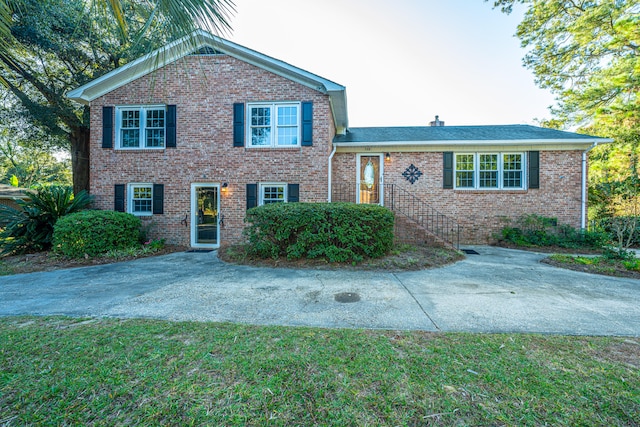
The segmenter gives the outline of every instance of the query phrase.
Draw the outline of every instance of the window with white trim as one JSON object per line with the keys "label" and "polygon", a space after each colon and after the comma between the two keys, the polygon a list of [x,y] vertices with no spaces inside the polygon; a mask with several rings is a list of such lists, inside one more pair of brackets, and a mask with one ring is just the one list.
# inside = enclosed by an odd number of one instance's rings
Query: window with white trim
{"label": "window with white trim", "polygon": [[157,106],[137,106],[117,107],[116,112],[116,147],[120,149],[156,149],[165,147],[166,121],[166,106]]}
{"label": "window with white trim", "polygon": [[247,126],[247,145],[250,147],[288,147],[300,145],[300,103],[259,103],[259,104],[247,104],[248,115]]}
{"label": "window with white trim", "polygon": [[259,205],[262,205],[272,203],[279,203],[287,201],[287,184],[281,183],[260,183]]}
{"label": "window with white trim", "polygon": [[524,153],[456,153],[455,158],[455,189],[525,189],[524,169]]}
{"label": "window with white trim", "polygon": [[128,212],[134,215],[143,216],[148,215],[152,215],[153,209],[153,184],[128,184]]}

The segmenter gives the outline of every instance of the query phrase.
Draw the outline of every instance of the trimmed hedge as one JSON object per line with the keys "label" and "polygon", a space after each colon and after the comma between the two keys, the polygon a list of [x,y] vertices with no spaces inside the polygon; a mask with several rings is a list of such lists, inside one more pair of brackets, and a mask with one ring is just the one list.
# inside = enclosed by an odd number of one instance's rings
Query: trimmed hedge
{"label": "trimmed hedge", "polygon": [[139,245],[138,239],[141,223],[139,218],[131,214],[119,212],[91,210],[71,214],[61,218],[55,224],[53,236],[53,247],[54,251],[69,257],[76,258],[86,256],[95,256],[113,250],[130,248]]}
{"label": "trimmed hedge", "polygon": [[244,232],[249,242],[249,254],[262,258],[273,258],[284,257],[288,259],[315,258],[323,258],[330,262],[358,262],[366,258],[376,258],[385,255],[393,245],[394,214],[388,209],[380,206],[348,203],[274,203],[253,208],[247,211],[245,222],[250,224]]}

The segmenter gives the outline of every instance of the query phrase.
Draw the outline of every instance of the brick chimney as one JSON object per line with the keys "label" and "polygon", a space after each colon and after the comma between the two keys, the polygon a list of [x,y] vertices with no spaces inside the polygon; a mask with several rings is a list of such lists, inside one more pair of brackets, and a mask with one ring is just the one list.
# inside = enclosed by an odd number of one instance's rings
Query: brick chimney
{"label": "brick chimney", "polygon": [[439,120],[439,116],[437,114],[435,117],[435,121],[431,121],[430,124],[430,126],[434,127],[435,126],[444,126],[445,124],[445,122]]}

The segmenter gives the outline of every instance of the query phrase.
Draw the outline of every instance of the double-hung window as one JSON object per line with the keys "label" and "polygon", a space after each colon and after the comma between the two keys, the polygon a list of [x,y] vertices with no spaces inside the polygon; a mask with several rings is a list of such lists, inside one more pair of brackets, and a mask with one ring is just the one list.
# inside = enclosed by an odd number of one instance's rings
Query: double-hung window
{"label": "double-hung window", "polygon": [[129,196],[129,213],[141,216],[148,215],[152,215],[153,211],[153,184],[129,184],[128,194]]}
{"label": "double-hung window", "polygon": [[249,136],[247,143],[249,147],[288,147],[300,145],[300,103],[261,103],[259,104],[248,104],[248,111],[247,132]]}
{"label": "double-hung window", "polygon": [[166,120],[166,106],[131,106],[129,107],[118,107],[116,111],[116,143],[118,148],[125,149],[144,149],[165,148]]}
{"label": "double-hung window", "polygon": [[524,168],[524,153],[457,153],[455,156],[455,188],[460,189],[525,189]]}
{"label": "double-hung window", "polygon": [[287,190],[287,185],[283,183],[264,183],[260,185],[260,199],[259,203],[260,205],[272,203],[278,203],[285,202],[287,199],[286,188]]}

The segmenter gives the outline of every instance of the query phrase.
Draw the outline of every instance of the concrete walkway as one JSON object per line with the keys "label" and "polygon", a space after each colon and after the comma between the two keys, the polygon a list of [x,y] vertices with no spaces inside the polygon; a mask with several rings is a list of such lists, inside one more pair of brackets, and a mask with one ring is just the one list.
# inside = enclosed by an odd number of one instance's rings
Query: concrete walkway
{"label": "concrete walkway", "polygon": [[49,272],[0,277],[0,315],[48,315],[138,317],[176,320],[225,321],[255,324],[358,328],[413,329],[432,331],[527,332],[567,334],[640,336],[640,281],[599,276],[559,269],[538,262],[546,255],[522,251],[483,246],[473,248],[479,253],[453,265],[434,270],[394,273],[255,268],[225,264],[218,260],[215,253],[177,253],[122,263]]}

